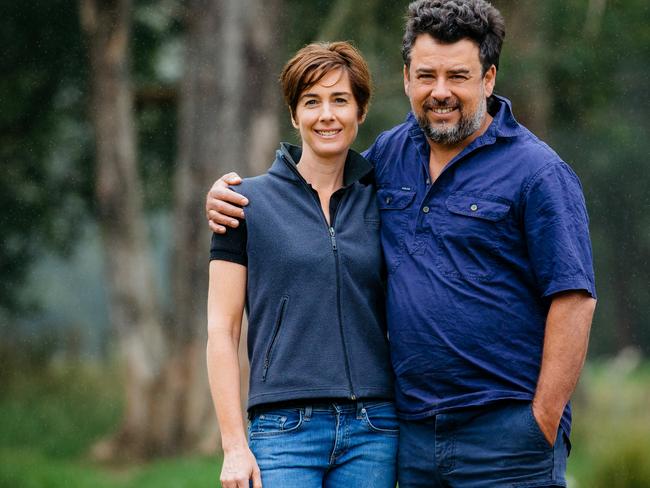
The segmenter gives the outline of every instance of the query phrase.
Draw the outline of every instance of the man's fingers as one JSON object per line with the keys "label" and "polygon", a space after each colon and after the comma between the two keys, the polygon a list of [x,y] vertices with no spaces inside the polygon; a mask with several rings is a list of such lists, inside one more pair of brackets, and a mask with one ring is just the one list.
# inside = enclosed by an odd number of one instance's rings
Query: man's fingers
{"label": "man's fingers", "polygon": [[229,221],[245,217],[243,209],[229,203],[219,200],[210,200],[208,205],[206,206],[208,220],[215,220],[216,223],[224,225],[229,225]]}
{"label": "man's fingers", "polygon": [[253,488],[262,488],[261,474],[259,468],[255,468],[253,471],[252,478],[253,484]]}
{"label": "man's fingers", "polygon": [[235,218],[230,217],[230,216],[223,212],[219,212],[215,210],[210,210],[207,216],[209,221],[213,222],[218,225],[222,225],[227,226],[233,228],[238,227],[239,221]]}
{"label": "man's fingers", "polygon": [[213,232],[218,234],[222,234],[226,232],[226,228],[213,222],[214,221],[209,220],[208,223],[210,228]]}
{"label": "man's fingers", "polygon": [[208,198],[228,202],[240,206],[244,206],[248,204],[248,199],[242,195],[234,191],[227,187],[212,187],[208,194]]}
{"label": "man's fingers", "polygon": [[240,184],[242,180],[240,176],[235,172],[231,172],[224,175],[219,179],[222,180],[229,184],[233,184],[235,185]]}

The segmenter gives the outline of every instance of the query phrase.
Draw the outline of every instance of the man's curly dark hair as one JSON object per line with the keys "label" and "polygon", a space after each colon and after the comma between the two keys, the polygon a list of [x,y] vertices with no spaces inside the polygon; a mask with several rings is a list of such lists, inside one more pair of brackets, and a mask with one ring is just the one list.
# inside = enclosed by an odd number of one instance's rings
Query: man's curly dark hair
{"label": "man's curly dark hair", "polygon": [[482,67],[483,75],[493,65],[498,68],[500,52],[505,34],[505,22],[499,11],[488,2],[484,0],[418,0],[411,3],[408,8],[405,31],[402,44],[402,55],[405,66],[410,67],[410,54],[417,37],[422,34],[429,34],[436,40],[443,43],[453,43],[465,38],[475,41],[479,47],[479,57]]}

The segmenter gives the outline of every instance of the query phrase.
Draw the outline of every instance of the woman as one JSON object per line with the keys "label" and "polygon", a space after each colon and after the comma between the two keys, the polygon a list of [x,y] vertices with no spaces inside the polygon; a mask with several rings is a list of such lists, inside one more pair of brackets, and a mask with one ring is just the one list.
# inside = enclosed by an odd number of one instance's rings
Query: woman
{"label": "woman", "polygon": [[[211,250],[207,354],[210,383],[222,436],[224,459],[221,477],[224,488],[255,486],[268,488],[353,487],[394,488],[398,433],[384,315],[383,263],[379,238],[379,217],[369,163],[350,148],[366,115],[371,90],[369,69],[360,54],[347,42],[311,44],[300,50],[283,68],[281,83],[294,127],[299,131],[303,147],[282,143],[268,174],[245,180],[237,189],[250,198],[246,221],[226,235],[213,235]],[[244,307],[249,319],[248,346],[250,364],[249,429],[247,442],[240,405],[240,372],[237,353]]]}

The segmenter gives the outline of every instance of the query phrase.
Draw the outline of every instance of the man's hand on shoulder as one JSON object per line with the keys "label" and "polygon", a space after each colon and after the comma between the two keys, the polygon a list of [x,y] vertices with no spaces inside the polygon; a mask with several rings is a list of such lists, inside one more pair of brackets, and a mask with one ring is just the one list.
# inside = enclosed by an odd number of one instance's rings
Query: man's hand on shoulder
{"label": "man's hand on shoulder", "polygon": [[242,181],[238,174],[233,171],[222,176],[213,184],[206,197],[206,215],[210,227],[213,232],[221,234],[225,233],[228,227],[234,228],[239,225],[238,218],[242,219],[245,218],[242,207],[248,204],[248,199],[230,189],[230,185],[234,186],[239,185]]}

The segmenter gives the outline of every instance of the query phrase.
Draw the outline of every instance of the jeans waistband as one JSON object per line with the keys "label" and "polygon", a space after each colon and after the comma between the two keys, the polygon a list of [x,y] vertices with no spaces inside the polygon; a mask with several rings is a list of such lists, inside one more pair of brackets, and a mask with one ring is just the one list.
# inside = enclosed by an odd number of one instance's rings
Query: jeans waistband
{"label": "jeans waistband", "polygon": [[313,414],[318,412],[323,413],[356,413],[357,418],[361,416],[365,408],[378,404],[391,404],[393,400],[381,399],[368,399],[364,400],[337,400],[327,401],[319,400],[314,402],[304,401],[295,401],[270,404],[254,408],[250,413],[252,415],[263,412],[281,409],[298,409],[303,411],[304,419],[309,420]]}

